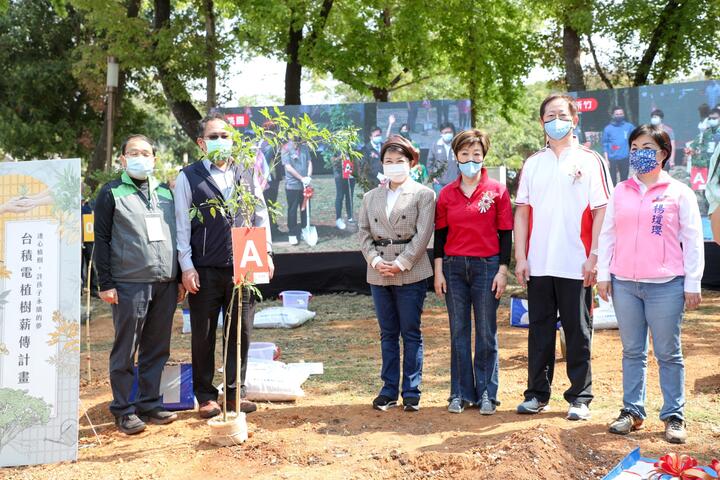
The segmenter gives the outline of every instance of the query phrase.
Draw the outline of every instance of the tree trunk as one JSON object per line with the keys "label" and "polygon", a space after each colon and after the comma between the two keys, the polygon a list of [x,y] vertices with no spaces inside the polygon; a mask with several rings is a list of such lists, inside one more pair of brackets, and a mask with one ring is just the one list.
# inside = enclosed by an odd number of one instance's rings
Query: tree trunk
{"label": "tree trunk", "polygon": [[284,101],[286,105],[301,105],[301,84],[302,66],[299,59],[300,48],[303,37],[302,28],[296,30],[292,18],[291,20],[288,43],[286,50],[287,58],[285,78],[285,97]]}
{"label": "tree trunk", "polygon": [[[94,148],[85,173],[85,183],[93,192],[97,187],[99,182],[91,176],[96,172],[105,170],[107,135],[108,125],[107,106],[106,104],[104,117],[101,131]],[[114,96],[114,103],[113,107],[114,117],[118,119],[124,91],[125,79],[125,74],[121,68],[119,75],[117,92]],[[136,18],[139,12],[141,0],[128,0],[127,5],[127,18]]]}
{"label": "tree trunk", "polygon": [[[192,103],[191,98],[185,86],[174,72],[170,71],[166,65],[166,61],[159,59],[157,64],[158,74],[164,93],[173,114],[185,133],[193,141],[197,138],[199,126],[202,116]],[[154,30],[157,31],[168,26],[170,21],[171,13],[171,7],[170,0],[155,0]]]}
{"label": "tree trunk", "polygon": [[582,66],[580,61],[581,47],[580,38],[577,31],[573,27],[566,23],[563,27],[563,52],[565,64],[567,89],[570,91],[584,91],[586,88]]}
{"label": "tree trunk", "polygon": [[590,33],[586,35],[590,50],[595,66],[596,71],[605,85],[606,85],[608,89],[613,89],[614,87],[602,68],[597,57],[595,49],[591,37]]}
{"label": "tree trunk", "polygon": [[389,91],[387,88],[377,87],[371,87],[371,91],[376,102],[388,102],[389,98]]}
{"label": "tree trunk", "polygon": [[668,28],[676,28],[670,20],[676,12],[682,8],[680,4],[675,0],[669,0],[660,15],[658,22],[653,32],[647,48],[638,66],[633,82],[633,86],[641,86],[646,84],[653,64],[662,44],[663,35]]}
{"label": "tree trunk", "polygon": [[205,39],[206,47],[206,66],[207,70],[206,85],[206,108],[209,113],[216,105],[216,21],[214,9],[214,4],[213,0],[204,0],[203,5],[205,16],[205,31],[206,35]]}

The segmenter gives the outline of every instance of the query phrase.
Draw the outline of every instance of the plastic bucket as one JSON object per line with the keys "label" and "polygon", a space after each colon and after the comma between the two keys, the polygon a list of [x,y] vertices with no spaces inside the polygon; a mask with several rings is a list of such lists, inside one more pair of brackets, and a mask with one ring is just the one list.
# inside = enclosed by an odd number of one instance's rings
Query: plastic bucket
{"label": "plastic bucket", "polygon": [[274,343],[266,342],[251,342],[249,349],[248,357],[261,360],[267,360],[271,361],[275,359],[275,355],[277,348]]}
{"label": "plastic bucket", "polygon": [[306,309],[307,311],[309,305],[309,301],[312,296],[311,292],[303,291],[284,291],[280,293],[280,295],[283,301],[283,306],[293,308]]}

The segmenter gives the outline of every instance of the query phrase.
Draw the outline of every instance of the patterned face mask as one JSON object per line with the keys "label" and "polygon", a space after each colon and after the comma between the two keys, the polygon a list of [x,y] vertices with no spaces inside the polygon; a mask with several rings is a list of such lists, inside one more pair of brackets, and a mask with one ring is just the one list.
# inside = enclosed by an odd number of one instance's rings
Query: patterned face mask
{"label": "patterned face mask", "polygon": [[639,149],[630,152],[629,159],[630,166],[639,174],[645,174],[650,172],[656,168],[658,164],[656,156],[656,150],[650,149]]}

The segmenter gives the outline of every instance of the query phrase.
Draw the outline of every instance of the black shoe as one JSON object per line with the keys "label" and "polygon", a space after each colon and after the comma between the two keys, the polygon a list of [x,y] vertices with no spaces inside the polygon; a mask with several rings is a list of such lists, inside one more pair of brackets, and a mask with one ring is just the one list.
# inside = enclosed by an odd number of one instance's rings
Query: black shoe
{"label": "black shoe", "polygon": [[397,401],[392,399],[389,397],[382,395],[380,395],[373,400],[373,408],[377,410],[385,411],[389,409],[397,406]]}
{"label": "black shoe", "polygon": [[146,424],[135,414],[125,414],[116,418],[116,424],[119,430],[124,433],[128,435],[133,435],[141,432],[146,429]]}
{"label": "black shoe", "polygon": [[178,417],[176,413],[167,410],[160,407],[157,407],[149,411],[143,412],[140,415],[141,419],[146,422],[158,425],[163,425],[171,423],[177,419]]}
{"label": "black shoe", "polygon": [[419,397],[408,397],[403,399],[403,407],[404,411],[411,412],[415,412],[419,411]]}

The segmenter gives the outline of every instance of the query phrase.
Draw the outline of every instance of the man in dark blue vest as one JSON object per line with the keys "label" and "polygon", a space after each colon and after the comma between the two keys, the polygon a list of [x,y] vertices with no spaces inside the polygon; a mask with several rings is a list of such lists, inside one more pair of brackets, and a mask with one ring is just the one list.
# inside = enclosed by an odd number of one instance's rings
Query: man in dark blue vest
{"label": "man in dark blue vest", "polygon": [[[231,230],[233,226],[266,227],[267,251],[271,253],[271,235],[268,211],[264,201],[262,188],[253,173],[253,169],[243,170],[232,158],[232,140],[231,129],[222,115],[207,116],[201,123],[197,142],[206,157],[183,169],[176,179],[176,212],[178,257],[182,273],[182,282],[189,293],[193,378],[194,393],[199,403],[199,413],[204,419],[219,415],[218,390],[214,387],[216,330],[220,311],[228,312],[233,291],[233,264]],[[229,218],[221,214],[212,215],[207,202],[213,199],[224,200],[231,199],[240,185],[253,191],[258,201],[251,225],[245,225],[241,216]],[[236,411],[235,392],[238,307],[237,299],[232,307],[227,359],[227,372],[228,385],[224,387],[228,410]],[[249,315],[243,320],[241,340],[241,396],[244,397],[244,382],[254,315],[254,299],[251,299]],[[248,413],[257,410],[254,403],[243,400],[238,410]],[[200,208],[202,219],[195,217],[191,219],[189,212],[193,206]],[[271,255],[269,256],[271,278],[274,269]]]}

